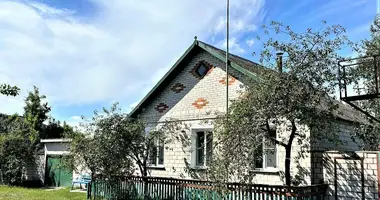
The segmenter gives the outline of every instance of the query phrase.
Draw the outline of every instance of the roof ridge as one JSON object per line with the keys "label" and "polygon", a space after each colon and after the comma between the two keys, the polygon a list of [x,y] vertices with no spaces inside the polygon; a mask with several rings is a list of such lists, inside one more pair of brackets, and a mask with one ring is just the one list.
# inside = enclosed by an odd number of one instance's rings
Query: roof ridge
{"label": "roof ridge", "polygon": [[[231,53],[229,53],[230,56],[234,56],[240,59],[242,59],[246,61],[251,62],[253,64],[260,65],[261,67],[261,65],[253,61],[238,55]],[[203,43],[203,44],[216,49],[220,51],[226,52],[226,51],[222,49],[208,43],[198,40],[198,42]]]}

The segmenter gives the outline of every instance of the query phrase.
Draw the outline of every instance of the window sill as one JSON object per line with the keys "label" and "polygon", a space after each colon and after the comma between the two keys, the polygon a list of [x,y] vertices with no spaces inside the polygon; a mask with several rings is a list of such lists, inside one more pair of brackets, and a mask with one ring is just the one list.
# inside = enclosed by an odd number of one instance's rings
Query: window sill
{"label": "window sill", "polygon": [[156,166],[147,166],[148,169],[157,170],[165,170],[165,166],[163,165],[158,165]]}
{"label": "window sill", "polygon": [[254,169],[249,171],[255,173],[268,174],[279,174],[280,170],[276,168],[271,169],[265,168],[263,169]]}

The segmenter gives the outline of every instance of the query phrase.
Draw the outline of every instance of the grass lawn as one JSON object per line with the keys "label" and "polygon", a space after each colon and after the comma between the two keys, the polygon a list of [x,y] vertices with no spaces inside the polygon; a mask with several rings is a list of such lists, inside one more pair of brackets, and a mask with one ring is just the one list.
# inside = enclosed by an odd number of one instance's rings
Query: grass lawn
{"label": "grass lawn", "polygon": [[0,186],[0,200],[85,200],[86,198],[86,193],[70,192],[69,189],[50,190],[42,189],[33,189],[17,187]]}

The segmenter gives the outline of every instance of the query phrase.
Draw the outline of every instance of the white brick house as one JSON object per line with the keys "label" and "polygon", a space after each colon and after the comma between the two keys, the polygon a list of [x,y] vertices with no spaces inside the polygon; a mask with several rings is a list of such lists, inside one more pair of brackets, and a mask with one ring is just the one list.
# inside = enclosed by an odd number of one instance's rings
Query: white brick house
{"label": "white brick house", "polygon": [[[205,124],[203,120],[213,120],[216,116],[215,112],[225,112],[226,106],[226,92],[225,52],[196,39],[183,55],[159,82],[137,106],[131,113],[132,117],[139,118],[152,126],[169,119],[173,119],[185,122],[191,127],[187,134],[191,136],[191,146],[203,145],[202,152],[184,151],[181,143],[176,141],[168,144],[169,148],[157,148],[157,158],[152,163],[150,169],[150,176],[193,178],[197,178],[197,174],[207,162],[207,134],[212,133],[213,124]],[[347,162],[355,162],[345,158],[343,154],[335,151],[334,147],[325,143],[321,144],[312,143],[310,149],[310,153],[306,153],[305,158],[299,160],[302,168],[306,169],[304,173],[304,184],[314,184],[324,182],[330,184],[330,195],[333,197],[347,179],[339,179],[339,168],[333,163],[342,161]],[[366,183],[360,186],[369,194],[368,199],[377,198],[377,152],[362,152],[362,146],[352,141],[349,133],[352,132],[351,121],[359,120],[359,116],[350,108],[342,104],[339,109],[340,136],[347,141],[346,148],[348,154],[360,155],[358,159],[364,166],[364,176]],[[262,66],[243,58],[230,54],[231,77],[229,81],[229,99],[238,98],[245,78],[255,79],[259,70]],[[255,175],[255,183],[284,185],[279,172],[284,170],[285,149],[280,146],[273,146],[274,154],[263,156],[260,172]],[[292,148],[292,160],[300,149],[295,143]],[[296,164],[292,162],[291,169],[293,174],[298,172]],[[351,186],[338,194],[343,197],[345,192],[351,192]],[[187,170],[187,163],[191,166],[192,170]],[[336,187],[336,180],[340,181]],[[352,191],[357,190],[356,185]],[[287,134],[285,131],[280,134]],[[311,136],[312,132],[308,131]]]}

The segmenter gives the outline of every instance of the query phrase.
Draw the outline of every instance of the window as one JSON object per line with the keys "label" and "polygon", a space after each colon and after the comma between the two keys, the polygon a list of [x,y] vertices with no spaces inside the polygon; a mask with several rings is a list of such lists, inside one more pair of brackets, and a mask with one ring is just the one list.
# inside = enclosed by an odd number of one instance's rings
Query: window
{"label": "window", "polygon": [[193,166],[198,167],[202,167],[207,166],[207,164],[211,161],[212,157],[212,144],[213,140],[212,136],[212,132],[208,131],[202,131],[196,131],[194,135],[193,144],[194,149],[192,157],[193,157]]}
{"label": "window", "polygon": [[[255,159],[254,164],[255,168],[261,169],[272,168],[277,168],[277,147],[275,143],[271,140],[268,138],[266,138],[261,145],[257,147],[254,153]],[[273,138],[276,138],[276,131],[275,130],[271,131],[269,136]]]}
{"label": "window", "polygon": [[152,147],[150,152],[149,153],[149,165],[152,166],[163,166],[164,164],[164,146],[163,141],[156,140],[151,146]]}
{"label": "window", "polygon": [[198,75],[201,77],[205,76],[207,73],[209,69],[208,67],[207,67],[203,64],[202,64],[198,66],[195,71],[197,74]]}

